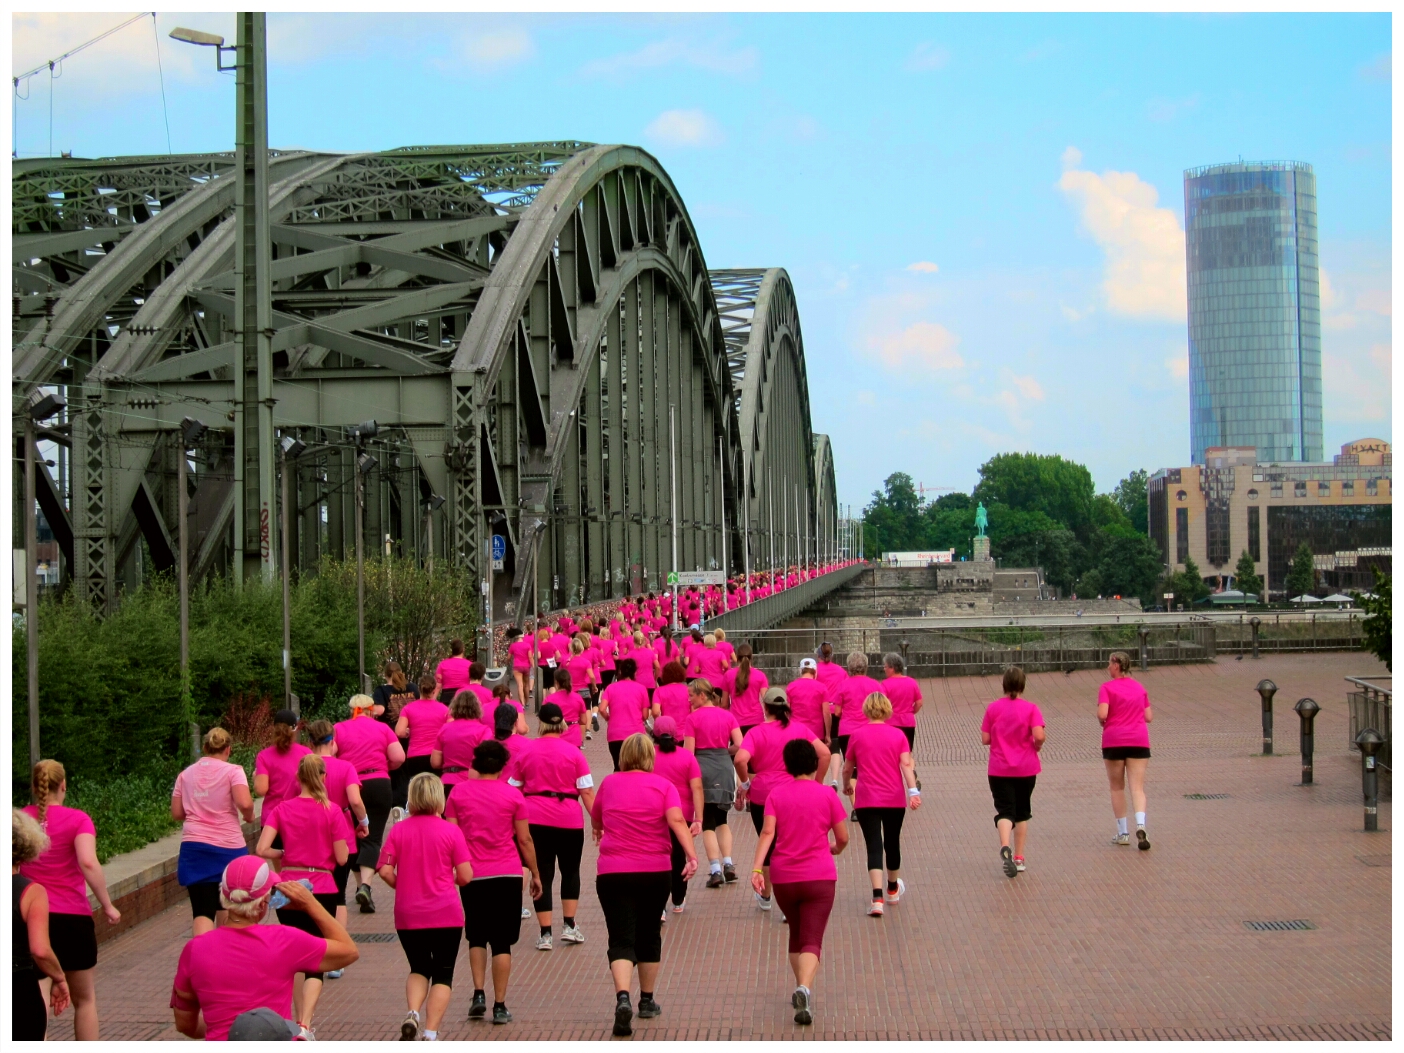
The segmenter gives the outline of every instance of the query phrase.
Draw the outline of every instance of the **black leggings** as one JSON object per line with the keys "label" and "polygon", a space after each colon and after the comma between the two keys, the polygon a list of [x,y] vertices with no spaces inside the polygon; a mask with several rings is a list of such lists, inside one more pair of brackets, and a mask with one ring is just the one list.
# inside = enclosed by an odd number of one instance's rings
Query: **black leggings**
{"label": "black leggings", "polygon": [[889,871],[901,869],[900,833],[905,815],[905,808],[882,808],[866,807],[855,810],[867,846],[867,868],[871,870],[882,870],[885,850],[886,866]]}
{"label": "black leggings", "polygon": [[393,799],[392,780],[388,777],[376,777],[362,781],[360,789],[363,803],[366,809],[369,825],[367,837],[360,840],[356,861],[358,866],[372,868],[376,866],[380,852],[386,823]]}
{"label": "black leggings", "polygon": [[[407,808],[407,795],[409,779],[414,772],[407,763],[403,763],[400,767],[391,772],[390,777],[393,789],[393,798],[392,805],[403,809]],[[407,754],[409,741],[407,737],[398,739],[401,749]]]}
{"label": "black leggings", "polygon": [[408,962],[411,973],[426,977],[431,985],[442,985],[451,988],[459,945],[460,930],[457,926],[449,927],[417,929],[396,929],[397,933]]}
{"label": "black leggings", "polygon": [[[307,911],[285,907],[277,910],[277,916],[280,924],[301,930],[319,938],[323,937],[323,933]],[[344,903],[344,896],[333,893],[314,893],[314,897],[328,913],[333,915],[340,899]],[[305,973],[306,979],[323,980],[324,974],[319,971]]]}
{"label": "black leggings", "polygon": [[662,915],[669,896],[671,881],[669,870],[598,874],[596,880],[597,892],[605,918],[608,935],[608,961],[624,960],[634,963],[655,963],[661,961],[661,937]]}
{"label": "black leggings", "polygon": [[[758,839],[761,834],[764,826],[765,808],[764,804],[759,804],[749,801],[747,805]],[[763,861],[763,866],[770,866],[775,846],[775,841],[773,837],[771,845]]]}
{"label": "black leggings", "polygon": [[219,881],[195,883],[187,886],[192,912],[192,918],[205,917],[214,922],[217,912],[221,909],[219,898]]}
{"label": "black leggings", "polygon": [[558,860],[561,868],[561,900],[579,900],[581,887],[580,868],[584,842],[584,830],[543,825],[529,824],[529,829],[535,848],[543,894],[534,901],[534,910],[539,913],[552,911],[552,888]]}
{"label": "black leggings", "polygon": [[672,902],[676,906],[681,906],[685,900],[688,882],[681,875],[687,859],[684,848],[677,838],[676,834],[669,830],[672,843],[671,856],[671,876],[670,889]]}
{"label": "black leggings", "polygon": [[620,754],[624,740],[614,740],[607,743],[613,764],[613,770],[617,773],[620,769]]}
{"label": "black leggings", "polygon": [[477,879],[459,889],[465,918],[464,932],[470,947],[490,948],[493,955],[510,954],[512,946],[520,936],[523,878],[518,876],[499,876]]}
{"label": "black leggings", "polygon": [[12,1041],[44,1041],[47,1029],[47,1008],[39,983],[42,974],[36,970],[12,972]]}

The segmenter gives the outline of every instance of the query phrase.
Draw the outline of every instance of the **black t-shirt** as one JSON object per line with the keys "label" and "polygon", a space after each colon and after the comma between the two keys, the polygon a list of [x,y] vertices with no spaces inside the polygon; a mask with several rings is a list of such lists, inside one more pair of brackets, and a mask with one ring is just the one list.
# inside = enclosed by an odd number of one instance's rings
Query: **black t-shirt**
{"label": "black t-shirt", "polygon": [[372,697],[377,704],[384,707],[384,711],[377,719],[393,728],[398,719],[401,707],[417,698],[417,692],[412,685],[406,684],[405,690],[397,691],[391,684],[383,684],[374,689]]}

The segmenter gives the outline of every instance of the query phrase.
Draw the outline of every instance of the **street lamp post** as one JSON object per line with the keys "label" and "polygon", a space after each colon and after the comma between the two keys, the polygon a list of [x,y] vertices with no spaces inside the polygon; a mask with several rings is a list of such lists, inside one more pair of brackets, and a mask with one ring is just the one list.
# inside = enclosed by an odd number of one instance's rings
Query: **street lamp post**
{"label": "street lamp post", "polygon": [[186,416],[181,423],[181,447],[178,458],[178,539],[179,551],[178,584],[180,613],[180,660],[182,704],[185,708],[187,721],[190,716],[189,627],[188,492],[188,453],[197,443],[207,428],[202,422]]}
{"label": "street lamp post", "polygon": [[28,401],[24,418],[25,490],[24,527],[25,533],[25,586],[24,599],[27,645],[27,679],[30,768],[40,760],[38,656],[38,609],[36,477],[39,459],[36,446],[35,423],[57,414],[65,405],[64,399],[56,393],[36,393]]}
{"label": "street lamp post", "polygon": [[433,569],[434,547],[433,522],[433,515],[445,502],[445,498],[439,495],[431,493],[426,504],[426,567],[428,574],[432,579]]}
{"label": "street lamp post", "polygon": [[355,515],[357,582],[358,673],[360,690],[364,693],[367,687],[365,668],[364,585],[364,476],[376,466],[377,462],[375,458],[362,450],[365,440],[375,437],[378,431],[376,422],[371,420],[352,427],[347,430],[355,442],[358,453],[353,472],[355,479]]}
{"label": "street lamp post", "polygon": [[291,547],[290,462],[294,462],[306,449],[306,444],[294,436],[288,435],[281,440],[282,466],[281,497],[282,503],[282,542],[281,547],[283,638],[283,656],[285,699],[284,706],[300,714],[300,706],[291,691],[290,632],[290,551]]}

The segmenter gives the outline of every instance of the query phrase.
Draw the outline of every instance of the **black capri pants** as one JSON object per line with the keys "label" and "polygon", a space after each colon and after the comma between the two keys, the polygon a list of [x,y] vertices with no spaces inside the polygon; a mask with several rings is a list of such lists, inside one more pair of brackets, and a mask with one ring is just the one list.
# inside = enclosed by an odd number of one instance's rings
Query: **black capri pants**
{"label": "black capri pants", "polygon": [[[286,907],[277,909],[278,920],[280,924],[301,930],[319,938],[323,935],[316,923],[306,911]],[[329,914],[333,914],[340,901],[344,903],[344,894],[330,893],[314,893],[314,898]],[[322,980],[324,974],[319,971],[304,973],[307,979]]]}
{"label": "black capri pants", "polygon": [[996,811],[995,824],[1005,819],[1015,823],[1027,821],[1031,818],[1031,796],[1035,786],[1036,776],[1026,776],[1022,777],[989,775],[988,779]]}
{"label": "black capri pants", "polygon": [[728,826],[729,805],[707,802],[703,805],[702,822],[703,831],[711,831],[720,826]]}
{"label": "black capri pants", "polygon": [[687,858],[684,848],[675,834],[670,829],[670,836],[672,844],[670,862],[671,867],[670,878],[670,890],[672,902],[676,906],[681,906],[684,902],[687,891],[687,881],[683,879],[682,874]]}
{"label": "black capri pants", "polygon": [[882,870],[885,857],[888,871],[900,869],[901,863],[900,835],[905,815],[905,808],[885,808],[867,807],[854,810],[863,833],[867,850],[867,870]]}
{"label": "black capri pants", "polygon": [[558,861],[561,874],[561,900],[579,900],[581,887],[580,868],[584,842],[584,830],[534,824],[529,824],[529,829],[535,848],[542,889],[542,896],[534,901],[534,910],[539,913],[552,911],[552,887]]}
{"label": "black capri pants", "polygon": [[356,861],[358,866],[373,869],[376,865],[381,849],[385,826],[393,801],[391,777],[381,776],[363,781],[360,788],[363,803],[366,809],[369,826],[367,837],[360,840]]}
{"label": "black capri pants", "polygon": [[12,972],[12,1041],[41,1041],[45,1039],[48,1021],[46,1004],[39,984],[43,974],[36,969],[32,969]]}
{"label": "black capri pants", "polygon": [[[762,832],[764,824],[765,806],[754,802],[748,802],[747,805],[758,839]],[[763,862],[763,866],[769,866],[773,855],[775,845],[773,840]]]}
{"label": "black capri pants", "polygon": [[441,985],[451,988],[459,945],[460,931],[457,926],[417,929],[397,929],[397,934],[409,964],[411,973],[426,977],[431,985]]}
{"label": "black capri pants", "polygon": [[464,932],[471,948],[490,948],[492,955],[510,954],[520,935],[523,878],[519,875],[491,877],[474,880],[459,889],[465,917]]}
{"label": "black capri pants", "polygon": [[661,917],[670,894],[671,876],[669,871],[650,871],[599,874],[596,879],[597,893],[605,918],[608,935],[608,961],[625,960],[634,964],[659,962],[661,958]]}

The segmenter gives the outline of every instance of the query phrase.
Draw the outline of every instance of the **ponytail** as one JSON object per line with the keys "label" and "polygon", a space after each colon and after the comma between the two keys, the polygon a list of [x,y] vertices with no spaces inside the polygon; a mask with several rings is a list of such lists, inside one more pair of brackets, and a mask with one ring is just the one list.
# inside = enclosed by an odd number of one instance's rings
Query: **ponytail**
{"label": "ponytail", "polygon": [[273,727],[273,744],[279,753],[287,753],[296,738],[296,726],[280,723],[275,723]]}
{"label": "ponytail", "polygon": [[738,664],[733,689],[733,694],[744,694],[749,687],[753,650],[749,644],[742,644],[737,649]]}
{"label": "ponytail", "polygon": [[330,806],[325,783],[325,763],[322,757],[316,754],[306,754],[299,763],[297,777],[302,787],[307,790],[316,801],[324,807]]}
{"label": "ponytail", "polygon": [[32,770],[31,790],[36,810],[38,823],[46,822],[46,812],[49,796],[64,783],[66,776],[63,766],[57,760],[45,759],[36,763]]}
{"label": "ponytail", "polygon": [[389,684],[396,693],[403,693],[407,687],[407,678],[398,662],[393,661],[387,661],[384,667],[383,674]]}
{"label": "ponytail", "polygon": [[675,738],[672,734],[662,734],[657,737],[655,741],[658,750],[663,753],[673,753],[677,748],[677,744]]}

